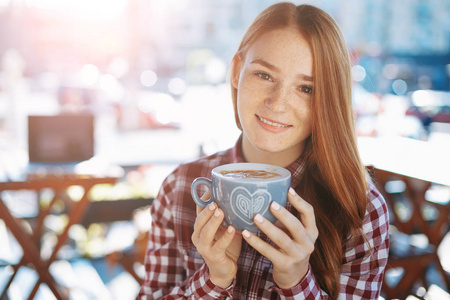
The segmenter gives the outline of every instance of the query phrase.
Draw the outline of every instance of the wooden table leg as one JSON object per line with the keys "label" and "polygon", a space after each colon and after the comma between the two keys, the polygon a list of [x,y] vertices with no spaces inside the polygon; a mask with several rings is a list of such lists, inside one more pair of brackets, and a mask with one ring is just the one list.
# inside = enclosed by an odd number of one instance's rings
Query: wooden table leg
{"label": "wooden table leg", "polygon": [[33,264],[37,273],[42,281],[46,283],[52,292],[58,300],[68,299],[68,296],[65,290],[58,286],[49,272],[47,263],[43,262],[40,256],[40,252],[37,246],[33,243],[32,239],[21,227],[17,222],[15,218],[11,215],[8,209],[0,197],[0,216],[4,221],[9,229],[12,233],[23,250],[23,259]]}
{"label": "wooden table leg", "polygon": [[19,268],[25,264],[25,260],[23,256],[17,265],[10,266],[13,268],[13,273],[10,278],[6,284],[2,294],[0,294],[0,299],[6,299],[6,294],[8,290],[9,287],[13,281],[17,273]]}
{"label": "wooden table leg", "polygon": [[[33,230],[33,236],[36,244],[39,248],[41,242],[40,240],[42,233],[43,226],[45,218],[50,214],[51,207],[53,206],[58,198],[56,194],[55,194],[49,204],[47,208],[45,209],[39,209],[39,212],[36,226]],[[38,192],[38,202],[39,208],[41,207],[40,198],[40,192]]]}
{"label": "wooden table leg", "polygon": [[38,278],[38,280],[35,285],[33,289],[28,298],[28,300],[30,300],[34,299],[35,296],[41,283],[42,283],[41,278]]}
{"label": "wooden table leg", "polygon": [[84,193],[82,197],[77,205],[73,207],[73,210],[69,214],[69,219],[68,223],[64,229],[64,230],[58,237],[58,241],[54,248],[52,253],[48,261],[49,266],[56,258],[57,254],[62,246],[64,245],[68,237],[68,233],[71,226],[75,224],[79,223],[85,212],[89,204],[88,194],[92,186],[84,186]]}

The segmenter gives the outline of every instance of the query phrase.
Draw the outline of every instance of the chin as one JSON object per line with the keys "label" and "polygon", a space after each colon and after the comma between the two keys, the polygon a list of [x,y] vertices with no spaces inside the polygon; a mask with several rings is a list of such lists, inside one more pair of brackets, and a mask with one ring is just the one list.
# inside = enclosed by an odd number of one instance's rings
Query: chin
{"label": "chin", "polygon": [[287,147],[279,143],[274,140],[270,140],[270,141],[259,142],[253,143],[253,144],[257,150],[265,152],[274,154],[283,152],[289,149],[289,147]]}

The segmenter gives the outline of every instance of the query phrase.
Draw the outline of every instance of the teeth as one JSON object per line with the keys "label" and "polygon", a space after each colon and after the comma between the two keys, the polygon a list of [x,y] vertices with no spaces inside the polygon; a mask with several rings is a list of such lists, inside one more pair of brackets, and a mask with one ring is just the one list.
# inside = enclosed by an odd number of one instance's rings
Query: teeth
{"label": "teeth", "polygon": [[259,116],[258,115],[259,120],[263,121],[262,122],[272,126],[276,127],[285,128],[290,126],[288,125],[284,125],[277,123],[272,122],[263,118]]}

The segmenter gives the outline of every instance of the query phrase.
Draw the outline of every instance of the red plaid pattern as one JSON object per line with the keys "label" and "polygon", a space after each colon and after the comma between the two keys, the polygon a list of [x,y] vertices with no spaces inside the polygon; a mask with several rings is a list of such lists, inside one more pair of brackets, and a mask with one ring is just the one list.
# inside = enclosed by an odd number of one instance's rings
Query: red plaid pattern
{"label": "red plaid pattern", "polygon": [[[217,286],[210,280],[205,263],[191,241],[196,214],[196,208],[190,193],[191,183],[196,177],[210,177],[212,168],[227,163],[243,162],[239,140],[234,148],[180,166],[165,179],[160,191],[151,208],[152,225],[149,235],[149,242],[145,260],[145,279],[139,293],[138,299],[329,299],[328,295],[321,290],[310,267],[304,279],[296,286],[290,289],[279,289],[273,281],[271,262],[243,241],[241,253],[238,263],[238,274],[229,288],[223,289]],[[360,241],[360,237],[355,237],[343,245],[345,254],[342,260],[340,299],[374,299],[378,298],[388,254],[388,218],[387,207],[383,198],[373,185],[369,185],[371,202],[367,209],[362,228],[372,249],[364,241],[354,246],[353,240]],[[298,183],[303,166],[300,159],[287,168],[292,172],[291,186],[295,187]],[[271,243],[264,234],[260,233],[260,237]]]}

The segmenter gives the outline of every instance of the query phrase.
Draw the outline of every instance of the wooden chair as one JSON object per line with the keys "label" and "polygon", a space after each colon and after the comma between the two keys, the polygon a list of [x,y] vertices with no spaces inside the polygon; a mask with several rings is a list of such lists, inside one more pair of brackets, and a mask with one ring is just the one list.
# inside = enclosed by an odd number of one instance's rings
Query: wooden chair
{"label": "wooden chair", "polygon": [[[372,177],[373,181],[383,195],[389,207],[391,228],[396,233],[391,236],[391,243],[386,275],[395,270],[403,270],[403,277],[393,286],[385,279],[383,289],[388,299],[395,298],[404,299],[407,295],[414,294],[413,288],[418,283],[428,290],[428,284],[425,279],[425,274],[429,265],[434,263],[448,288],[449,277],[443,268],[437,253],[437,249],[448,229],[448,206],[440,208],[438,216],[433,220],[427,220],[423,215],[424,207],[430,204],[424,198],[432,183],[374,168],[369,166],[368,170]],[[417,234],[424,236],[428,239],[427,245],[417,247],[411,244],[411,237]]]}
{"label": "wooden chair", "polygon": [[[143,283],[143,279],[141,275],[135,270],[138,268],[143,267],[144,263],[145,254],[147,249],[148,241],[148,232],[145,228],[141,228],[137,225],[139,233],[135,240],[134,244],[130,247],[117,251],[108,254],[106,258],[110,266],[112,266],[116,264],[120,264],[140,285]],[[149,202],[147,199],[147,206],[143,206],[139,208],[135,208],[133,215],[130,219],[134,220],[136,224],[139,223],[136,219],[139,214],[145,214],[146,219],[150,217],[148,210],[148,204],[152,202],[151,198]]]}
{"label": "wooden chair", "polygon": [[[430,264],[435,258],[434,252],[434,246],[429,245],[425,248],[420,248],[413,245],[410,240],[410,236],[400,232],[396,232],[390,236],[390,248],[388,262],[386,268],[386,272],[383,281],[382,292],[385,296],[386,299],[405,299],[410,295],[416,295],[415,287],[418,284],[428,289],[425,277],[427,269]],[[396,279],[389,274],[396,271],[402,274]]]}
{"label": "wooden chair", "polygon": [[134,246],[120,251],[115,251],[107,255],[106,258],[110,266],[117,264],[120,264],[141,286],[143,282],[143,279],[136,270],[136,266],[143,266],[145,254],[147,246],[148,236],[148,232],[141,232],[135,240]]}

